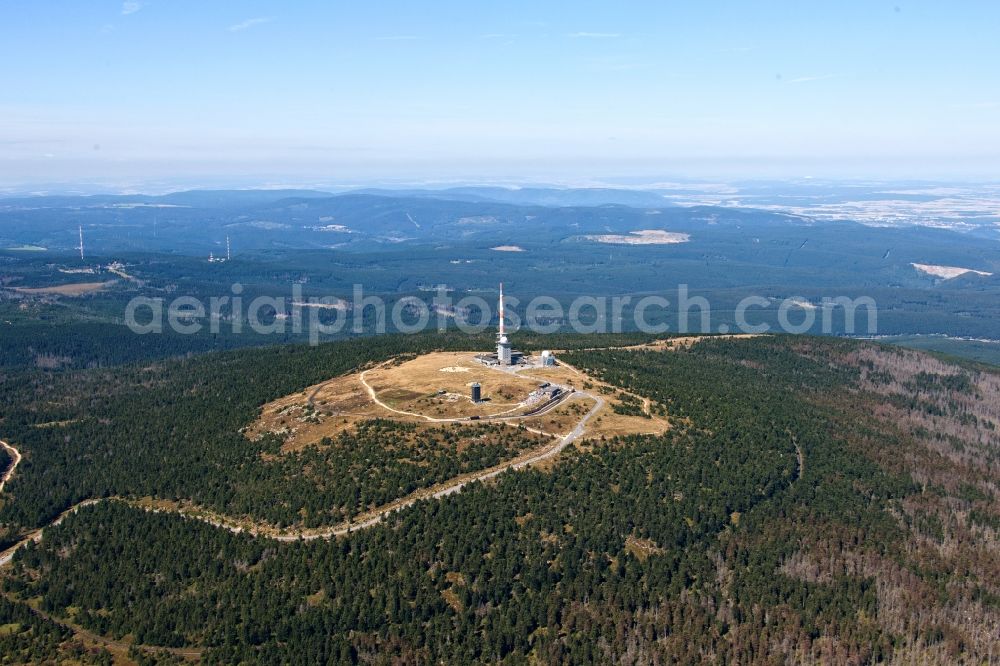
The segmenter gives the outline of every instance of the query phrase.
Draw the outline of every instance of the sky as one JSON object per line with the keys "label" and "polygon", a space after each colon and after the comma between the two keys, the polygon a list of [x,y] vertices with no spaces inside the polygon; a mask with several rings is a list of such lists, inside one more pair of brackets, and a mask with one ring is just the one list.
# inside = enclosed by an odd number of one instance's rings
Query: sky
{"label": "sky", "polygon": [[601,2],[444,1],[214,2],[179,0],[7,1],[0,10],[0,187],[86,182],[126,188],[168,182],[245,185],[476,182],[544,182],[570,184],[667,178],[846,178],[998,179],[1000,167],[1000,3],[991,0],[942,2],[665,0]]}

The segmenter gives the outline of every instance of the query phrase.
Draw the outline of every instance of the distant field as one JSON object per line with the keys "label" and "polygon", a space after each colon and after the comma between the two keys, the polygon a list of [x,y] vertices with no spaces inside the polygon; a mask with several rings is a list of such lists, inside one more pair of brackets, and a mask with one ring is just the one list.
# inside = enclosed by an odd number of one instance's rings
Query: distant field
{"label": "distant field", "polygon": [[33,245],[22,245],[5,248],[6,250],[16,252],[45,252],[49,249],[41,246]]}
{"label": "distant field", "polygon": [[635,245],[654,245],[684,243],[690,241],[690,235],[686,233],[677,233],[660,230],[641,230],[637,231],[630,231],[628,235],[620,234],[588,235],[583,238],[601,243],[612,244]]}
{"label": "distant field", "polygon": [[115,281],[109,281],[105,282],[92,282],[67,284],[48,287],[29,288],[27,287],[17,287],[13,290],[23,294],[45,295],[77,296],[102,290],[113,283]]}
{"label": "distant field", "polygon": [[995,365],[1000,365],[1000,341],[970,340],[959,339],[940,336],[896,336],[883,340],[884,342],[914,349],[939,352],[962,358]]}

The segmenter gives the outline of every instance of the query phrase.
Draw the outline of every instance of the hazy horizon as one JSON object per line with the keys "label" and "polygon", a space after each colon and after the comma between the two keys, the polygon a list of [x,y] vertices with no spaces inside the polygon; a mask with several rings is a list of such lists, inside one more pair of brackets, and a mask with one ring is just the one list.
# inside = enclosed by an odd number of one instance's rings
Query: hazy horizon
{"label": "hazy horizon", "polygon": [[667,193],[686,192],[733,194],[773,185],[830,190],[834,188],[875,188],[912,187],[932,189],[936,186],[962,188],[970,193],[977,191],[992,194],[1000,183],[1000,179],[962,177],[942,178],[858,178],[815,177],[811,176],[758,178],[687,177],[676,175],[656,177],[601,177],[573,179],[531,180],[514,178],[452,179],[446,178],[421,180],[402,178],[338,179],[285,178],[259,179],[212,175],[198,178],[170,177],[118,181],[110,179],[0,184],[0,198],[29,196],[96,195],[135,195],[158,196],[188,191],[248,191],[293,190],[325,192],[335,195],[367,190],[383,190],[387,192],[414,190],[445,190],[457,188],[476,188],[576,190],[594,189],[629,190]]}

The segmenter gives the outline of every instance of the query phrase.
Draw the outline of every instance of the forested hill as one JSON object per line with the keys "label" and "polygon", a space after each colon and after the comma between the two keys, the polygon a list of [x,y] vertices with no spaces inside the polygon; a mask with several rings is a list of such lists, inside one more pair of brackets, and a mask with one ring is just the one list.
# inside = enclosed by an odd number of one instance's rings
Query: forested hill
{"label": "forested hill", "polygon": [[[58,628],[32,628],[24,613],[28,600],[49,618],[117,640],[153,647],[199,649],[206,663],[627,663],[983,663],[1000,652],[1000,507],[997,497],[1000,438],[1000,374],[977,366],[959,366],[916,352],[830,339],[762,337],[750,339],[711,339],[671,351],[621,348],[609,340],[565,339],[547,346],[580,348],[560,358],[590,374],[665,407],[673,426],[666,434],[585,441],[545,468],[512,472],[444,499],[417,503],[377,526],[331,541],[280,543],[110,501],[86,507],[46,532],[41,544],[23,547],[3,574],[0,644],[9,660],[29,662],[50,655]],[[155,365],[112,386],[108,372],[44,376],[3,386],[2,436],[22,447],[25,469],[3,495],[1,517],[13,534],[88,496],[189,498],[231,514],[300,524],[315,499],[349,478],[295,474],[286,463],[269,462],[268,442],[250,443],[238,433],[264,401],[376,359],[464,344],[458,337],[417,336],[268,352],[244,351]]]}
{"label": "forested hill", "polygon": [[[22,530],[46,524],[64,509],[84,499],[114,495],[184,498],[236,515],[250,515],[281,526],[303,522],[303,508],[328,500],[306,484],[291,463],[263,465],[260,459],[281,445],[270,438],[250,443],[240,430],[252,422],[263,404],[331,377],[400,355],[442,350],[477,350],[491,345],[491,335],[444,334],[379,336],[311,347],[303,344],[205,354],[189,358],[115,368],[65,372],[25,371],[0,374],[0,437],[27,452],[8,497],[0,506],[0,547],[10,543]],[[519,347],[528,351],[550,345],[566,347],[642,343],[655,337],[649,335],[549,336],[519,336]],[[319,512],[305,523],[331,518]]]}

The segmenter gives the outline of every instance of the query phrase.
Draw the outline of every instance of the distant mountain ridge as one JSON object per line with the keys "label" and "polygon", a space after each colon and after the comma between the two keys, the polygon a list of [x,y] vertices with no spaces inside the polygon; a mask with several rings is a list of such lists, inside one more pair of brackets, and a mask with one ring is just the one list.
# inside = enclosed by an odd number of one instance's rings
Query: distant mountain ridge
{"label": "distant mountain ridge", "polygon": [[47,207],[151,203],[221,208],[257,205],[289,198],[322,198],[363,194],[394,198],[419,198],[471,202],[491,202],[552,207],[573,206],[596,206],[612,204],[640,207],[663,207],[671,205],[662,195],[651,191],[607,188],[551,188],[535,187],[513,188],[489,186],[464,186],[442,189],[419,189],[363,188],[328,191],[309,189],[206,189],[183,190],[159,195],[133,194],[48,195],[0,197],[0,210],[7,206],[31,206],[43,205]]}
{"label": "distant mountain ridge", "polygon": [[[800,224],[802,219],[787,214],[696,206],[687,208],[672,206],[657,195],[621,190],[572,190],[480,188],[459,188],[455,190],[394,193],[374,190],[332,193],[310,190],[187,191],[155,196],[135,195],[52,196],[0,199],[0,248],[28,245],[64,252],[77,248],[79,227],[83,226],[87,246],[94,252],[129,251],[165,251],[200,255],[229,236],[239,236],[240,249],[317,249],[326,248],[373,249],[385,243],[478,241],[482,242],[551,242],[586,234],[628,233],[648,229],[671,231],[699,228],[707,224]],[[495,200],[487,196],[547,202],[551,205]],[[615,203],[615,199],[647,203],[646,208]],[[590,199],[590,205],[569,203]],[[656,201],[661,207],[647,206]]]}
{"label": "distant mountain ridge", "polygon": [[387,189],[371,188],[353,191],[357,194],[373,194],[381,196],[402,196],[418,198],[431,198],[458,201],[488,201],[524,205],[535,205],[551,207],[618,205],[646,208],[658,208],[672,205],[660,194],[651,191],[604,188],[571,188],[567,189],[528,187],[518,188],[465,186],[438,190],[424,189],[391,190]]}
{"label": "distant mountain ridge", "polygon": [[[88,257],[116,257],[136,253],[162,253],[205,257],[225,254],[227,237],[235,253],[326,251],[366,256],[379,265],[423,252],[428,280],[442,273],[449,261],[463,261],[479,251],[500,267],[524,261],[547,272],[560,269],[585,281],[584,275],[636,274],[634,284],[669,275],[683,281],[719,284],[800,284],[804,276],[818,276],[827,284],[933,287],[943,281],[918,270],[914,265],[956,266],[993,275],[971,274],[944,282],[949,286],[971,289],[991,288],[1000,281],[1000,244],[955,231],[925,227],[872,227],[845,220],[819,220],[788,212],[704,205],[641,207],[612,203],[593,205],[562,205],[573,200],[615,198],[621,190],[574,191],[541,189],[455,188],[414,193],[363,191],[333,193],[311,190],[197,190],[157,196],[139,195],[0,199],[0,250],[31,253],[37,257],[75,255],[82,226]],[[560,204],[516,203],[486,199],[486,195],[546,200]],[[399,270],[412,273],[413,265]]]}

